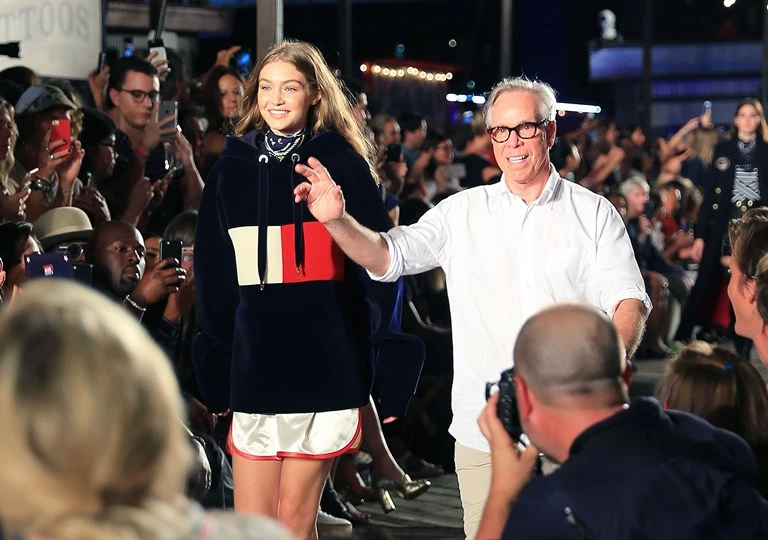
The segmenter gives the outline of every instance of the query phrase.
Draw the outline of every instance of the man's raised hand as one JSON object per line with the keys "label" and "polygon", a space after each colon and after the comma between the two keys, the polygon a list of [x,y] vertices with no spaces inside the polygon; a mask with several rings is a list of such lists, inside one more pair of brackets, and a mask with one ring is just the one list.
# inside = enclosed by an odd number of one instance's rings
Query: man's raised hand
{"label": "man's raised hand", "polygon": [[309,157],[307,165],[299,164],[295,166],[295,171],[305,177],[307,181],[297,186],[294,191],[296,203],[306,201],[308,209],[319,222],[326,223],[343,218],[345,208],[344,198],[340,187],[333,180],[328,171],[317,158]]}

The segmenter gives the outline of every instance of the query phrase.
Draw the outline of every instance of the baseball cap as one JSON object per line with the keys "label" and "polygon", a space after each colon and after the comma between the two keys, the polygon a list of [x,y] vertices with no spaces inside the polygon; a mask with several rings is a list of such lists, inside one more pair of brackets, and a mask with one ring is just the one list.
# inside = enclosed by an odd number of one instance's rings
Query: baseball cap
{"label": "baseball cap", "polygon": [[19,98],[15,106],[17,116],[28,114],[35,114],[43,112],[56,107],[64,107],[70,109],[76,109],[75,104],[66,96],[62,90],[54,86],[48,85],[40,85],[36,86],[31,86],[25,90]]}

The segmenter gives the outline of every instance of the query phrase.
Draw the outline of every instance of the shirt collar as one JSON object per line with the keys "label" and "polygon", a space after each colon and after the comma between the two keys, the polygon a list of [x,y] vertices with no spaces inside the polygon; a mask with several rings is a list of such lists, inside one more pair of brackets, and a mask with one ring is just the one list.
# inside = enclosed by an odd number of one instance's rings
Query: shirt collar
{"label": "shirt collar", "polygon": [[[563,180],[558,173],[554,166],[550,164],[550,174],[539,197],[535,202],[537,205],[542,206],[553,203],[560,190]],[[499,208],[510,203],[515,199],[521,198],[511,192],[506,183],[504,174],[502,174],[501,179],[496,186],[496,190],[493,194],[494,203],[493,204],[494,209]]]}

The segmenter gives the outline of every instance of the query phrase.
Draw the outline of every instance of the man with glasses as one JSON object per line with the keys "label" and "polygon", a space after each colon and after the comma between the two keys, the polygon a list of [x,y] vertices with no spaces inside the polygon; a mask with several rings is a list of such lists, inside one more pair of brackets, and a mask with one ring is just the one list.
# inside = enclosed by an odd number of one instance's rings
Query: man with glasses
{"label": "man with glasses", "polygon": [[595,306],[612,318],[629,356],[633,354],[642,335],[644,321],[651,307],[622,219],[608,200],[561,178],[550,164],[548,152],[556,136],[555,93],[549,85],[523,78],[505,79],[491,92],[484,112],[486,125],[493,141],[494,154],[503,174],[500,183],[463,190],[439,203],[411,227],[397,227],[382,235],[364,228],[345,212],[343,195],[320,162],[313,158],[295,168],[308,179],[295,190],[297,200],[306,200],[309,210],[328,230],[347,255],[367,269],[373,280],[388,281],[441,266],[446,273],[452,318],[455,374],[452,392],[453,421],[449,432],[456,438],[456,466],[464,511],[466,537],[474,539],[491,483],[490,449],[476,422],[485,405],[484,384],[512,366],[516,336],[527,319],[546,305],[564,301],[583,301]]}
{"label": "man with glasses", "polygon": [[[111,117],[117,126],[116,143],[117,162],[113,176],[118,181],[112,184],[124,193],[118,193],[118,198],[128,203],[132,187],[146,177],[152,182],[152,199],[150,210],[154,209],[148,223],[139,227],[161,233],[173,217],[185,209],[197,209],[202,191],[203,183],[194,161],[191,146],[174,125],[174,116],[158,120],[160,81],[157,69],[149,61],[137,56],[119,58],[111,68],[108,90]],[[176,164],[179,170],[179,182],[171,182],[172,178],[166,176]],[[168,149],[163,139],[171,141]],[[161,207],[159,201],[164,198]]]}

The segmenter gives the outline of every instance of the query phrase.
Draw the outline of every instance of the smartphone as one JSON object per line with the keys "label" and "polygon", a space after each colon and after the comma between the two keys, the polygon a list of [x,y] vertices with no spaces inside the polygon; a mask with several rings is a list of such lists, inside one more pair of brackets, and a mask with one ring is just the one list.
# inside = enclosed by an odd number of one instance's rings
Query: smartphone
{"label": "smartphone", "polygon": [[135,47],[134,40],[132,36],[126,36],[123,41],[124,45],[123,46],[122,57],[130,57],[134,55],[135,51]]}
{"label": "smartphone", "polygon": [[192,271],[193,266],[194,252],[194,247],[182,247],[181,254],[181,265],[188,273]]}
{"label": "smartphone", "polygon": [[706,101],[703,103],[702,114],[703,115],[709,113],[711,113],[712,109],[712,102],[710,101]]}
{"label": "smartphone", "polygon": [[[162,129],[173,127],[177,127],[178,123],[178,103],[175,101],[168,101],[164,100],[159,103],[158,120],[161,124],[163,120],[171,115],[174,119],[174,121],[164,125]],[[175,132],[162,136],[162,140],[168,142],[175,139]]]}
{"label": "smartphone", "polygon": [[161,60],[167,61],[168,59],[166,49],[162,39],[152,39],[148,41],[149,53],[155,52],[158,54],[152,60],[153,64],[154,63]]}
{"label": "smartphone", "polygon": [[101,73],[104,69],[106,67],[107,53],[102,51],[99,54],[96,73]]}
{"label": "smartphone", "polygon": [[386,151],[386,162],[400,162],[402,155],[402,145],[394,143],[388,145]]}
{"label": "smartphone", "polygon": [[655,206],[651,202],[647,202],[644,207],[644,209],[643,213],[648,220],[652,219],[655,209]]}
{"label": "smartphone", "polygon": [[43,278],[58,278],[73,279],[74,275],[72,267],[65,255],[59,254],[43,254],[33,253],[25,257],[26,272],[28,279]]}
{"label": "smartphone", "polygon": [[51,128],[49,140],[49,144],[59,141],[64,141],[65,145],[55,148],[56,153],[63,151],[69,152],[71,149],[71,128],[69,119],[63,118],[65,119],[55,119],[51,121]]}
{"label": "smartphone", "polygon": [[72,267],[74,280],[81,284],[88,286],[92,285],[92,265],[88,264],[73,264]]}
{"label": "smartphone", "polygon": [[183,259],[182,252],[183,244],[181,240],[163,240],[160,245],[160,261],[172,258],[181,263]]}
{"label": "smartphone", "polygon": [[245,48],[241,48],[231,56],[230,66],[236,70],[245,79],[249,76],[253,68],[253,56],[250,49]]}

